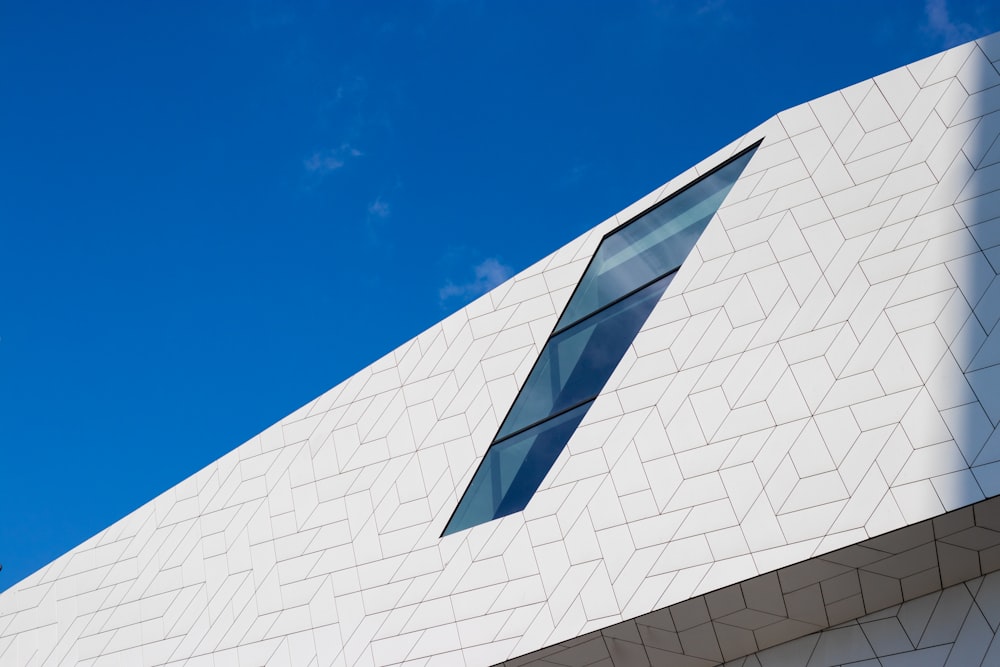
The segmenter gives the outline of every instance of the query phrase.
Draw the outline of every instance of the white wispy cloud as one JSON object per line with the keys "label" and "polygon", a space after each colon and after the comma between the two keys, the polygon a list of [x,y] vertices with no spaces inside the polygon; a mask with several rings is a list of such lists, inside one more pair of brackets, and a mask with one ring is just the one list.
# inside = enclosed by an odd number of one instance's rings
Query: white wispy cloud
{"label": "white wispy cloud", "polygon": [[368,207],[368,212],[370,216],[386,219],[390,214],[390,203],[381,197],[377,197]]}
{"label": "white wispy cloud", "polygon": [[303,166],[307,174],[315,176],[323,176],[344,167],[348,159],[362,156],[363,152],[348,144],[342,144],[339,148],[317,150],[303,160]]}
{"label": "white wispy cloud", "polygon": [[474,278],[465,282],[457,283],[449,281],[439,289],[439,298],[442,304],[459,297],[472,298],[482,295],[510,278],[513,274],[512,268],[502,263],[496,258],[488,258],[473,267]]}
{"label": "white wispy cloud", "polygon": [[302,162],[307,172],[315,174],[325,174],[336,170],[340,168],[344,165],[344,161],[340,157],[329,151],[316,151]]}
{"label": "white wispy cloud", "polygon": [[564,173],[559,180],[559,185],[564,188],[577,186],[583,181],[591,169],[591,165],[587,163],[577,163]]}
{"label": "white wispy cloud", "polygon": [[976,37],[977,31],[970,25],[960,21],[955,21],[950,14],[947,0],[926,0],[925,7],[928,32],[940,41],[946,49],[968,41]]}

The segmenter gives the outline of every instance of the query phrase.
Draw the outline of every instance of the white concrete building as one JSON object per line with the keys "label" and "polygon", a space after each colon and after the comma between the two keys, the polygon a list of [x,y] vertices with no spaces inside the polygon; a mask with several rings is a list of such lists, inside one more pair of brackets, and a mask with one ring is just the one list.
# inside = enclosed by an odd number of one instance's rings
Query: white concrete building
{"label": "white concrete building", "polygon": [[1000,326],[1000,39],[998,33],[784,111],[320,397],[0,595],[0,665],[328,666],[333,665],[744,665],[1000,665]]}

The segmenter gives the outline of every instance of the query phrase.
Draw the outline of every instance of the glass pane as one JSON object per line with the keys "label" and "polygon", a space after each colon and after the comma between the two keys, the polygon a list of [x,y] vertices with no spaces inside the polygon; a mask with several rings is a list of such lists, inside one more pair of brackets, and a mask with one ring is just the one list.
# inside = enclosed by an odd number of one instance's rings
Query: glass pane
{"label": "glass pane", "polygon": [[592,403],[606,383],[670,282],[753,154],[753,148],[658,207],[650,211],[604,239],[514,404],[443,534],[450,534],[524,509]]}
{"label": "glass pane", "polygon": [[557,330],[571,324],[655,278],[679,267],[687,256],[752,156],[750,151],[604,239],[559,322]]}
{"label": "glass pane", "polygon": [[547,421],[534,428],[491,446],[443,534],[447,535],[524,509],[591,405],[590,401],[571,411]]}
{"label": "glass pane", "polygon": [[588,319],[552,337],[547,343],[498,434],[496,439],[501,439],[580,402],[595,397],[601,390],[672,279],[671,274]]}

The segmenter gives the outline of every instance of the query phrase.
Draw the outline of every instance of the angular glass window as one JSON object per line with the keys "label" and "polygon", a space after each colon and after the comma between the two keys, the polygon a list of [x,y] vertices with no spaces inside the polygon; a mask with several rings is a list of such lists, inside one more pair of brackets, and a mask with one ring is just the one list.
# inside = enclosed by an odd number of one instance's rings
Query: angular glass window
{"label": "angular glass window", "polygon": [[522,510],[541,483],[589,407],[589,402],[491,446],[443,534],[450,534]]}
{"label": "angular glass window", "polygon": [[448,535],[524,509],[657,304],[679,268],[752,157],[759,142],[668,199],[608,235],[602,241],[562,315],[442,535]]}
{"label": "angular glass window", "polygon": [[672,274],[660,279],[627,298],[622,299],[596,314],[551,337],[542,352],[496,437],[499,440],[583,402],[591,400],[599,393],[672,279]]}
{"label": "angular glass window", "polygon": [[556,330],[566,327],[669,271],[680,267],[752,156],[752,149],[692,184],[666,201],[605,238],[599,247],[557,325]]}

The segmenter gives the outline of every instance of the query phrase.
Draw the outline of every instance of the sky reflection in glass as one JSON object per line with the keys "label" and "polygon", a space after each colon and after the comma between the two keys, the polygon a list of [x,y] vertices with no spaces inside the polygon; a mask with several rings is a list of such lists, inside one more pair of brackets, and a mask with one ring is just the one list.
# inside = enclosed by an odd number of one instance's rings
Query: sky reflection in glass
{"label": "sky reflection in glass", "polygon": [[541,483],[590,406],[589,402],[491,446],[444,533],[449,534],[522,510]]}
{"label": "sky reflection in glass", "polygon": [[563,314],[442,535],[447,535],[524,509],[620,361],[684,261],[756,150],[756,145],[603,239]]}
{"label": "sky reflection in glass", "polygon": [[599,393],[672,279],[672,274],[655,282],[628,298],[624,299],[550,338],[495,439],[501,439],[530,425],[582,402],[593,398]]}
{"label": "sky reflection in glass", "polygon": [[691,251],[707,224],[721,204],[751,157],[750,151],[697,182],[604,239],[560,319],[557,330],[574,323],[668,271],[678,268]]}

